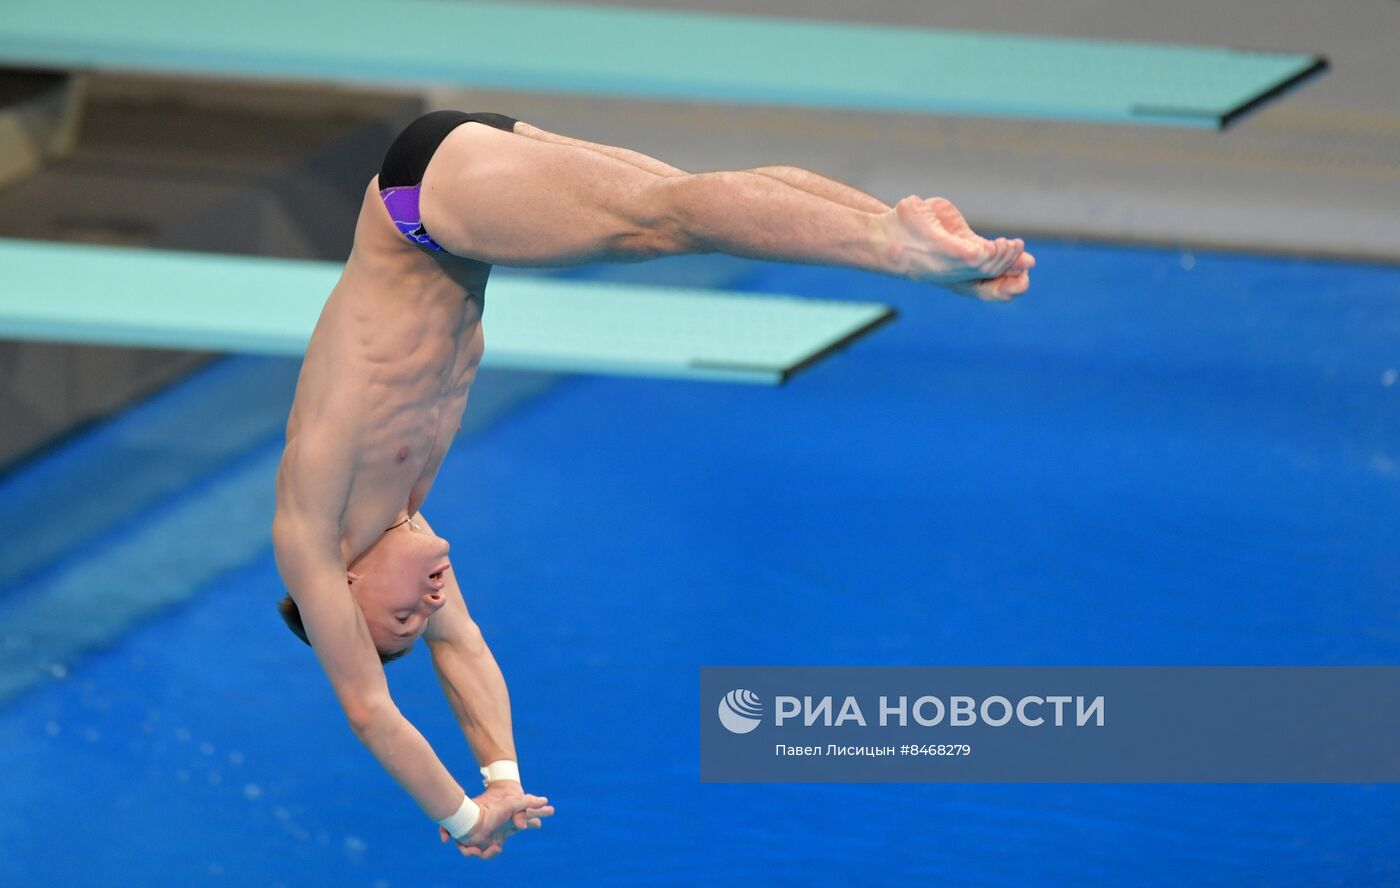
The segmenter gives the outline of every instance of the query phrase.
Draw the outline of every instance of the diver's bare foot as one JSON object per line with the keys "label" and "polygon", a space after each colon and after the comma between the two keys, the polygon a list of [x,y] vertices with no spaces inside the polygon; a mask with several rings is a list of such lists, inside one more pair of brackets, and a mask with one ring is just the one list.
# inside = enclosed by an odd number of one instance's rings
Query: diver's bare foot
{"label": "diver's bare foot", "polygon": [[1025,292],[1029,286],[1029,271],[1035,264],[1034,257],[1025,252],[1023,240],[999,238],[994,241],[976,235],[952,202],[940,197],[925,199],[912,195],[900,201],[886,216],[890,235],[890,257],[895,273],[917,281],[938,285],[962,294],[988,300],[1007,301]]}

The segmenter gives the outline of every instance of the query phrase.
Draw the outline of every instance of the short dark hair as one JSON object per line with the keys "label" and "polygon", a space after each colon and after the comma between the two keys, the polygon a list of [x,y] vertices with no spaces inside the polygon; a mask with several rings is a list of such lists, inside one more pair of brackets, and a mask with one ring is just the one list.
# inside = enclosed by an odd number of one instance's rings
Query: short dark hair
{"label": "short dark hair", "polygon": [[[289,595],[285,595],[278,603],[278,610],[283,620],[294,634],[310,647],[310,643],[298,607],[295,602]],[[399,651],[390,653],[378,651],[381,664],[386,664],[404,656],[412,650],[412,644],[408,648]]]}

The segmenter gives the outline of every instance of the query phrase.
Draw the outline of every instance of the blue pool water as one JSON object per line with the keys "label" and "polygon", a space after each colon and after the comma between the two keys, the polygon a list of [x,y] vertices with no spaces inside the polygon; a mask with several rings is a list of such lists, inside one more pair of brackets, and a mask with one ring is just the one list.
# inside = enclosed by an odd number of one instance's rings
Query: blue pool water
{"label": "blue pool water", "polygon": [[[438,844],[435,829],[352,737],[310,652],[285,631],[272,608],[281,591],[264,529],[294,364],[228,359],[0,481],[6,547],[0,567],[0,643],[9,684],[0,696],[0,885],[546,885],[1358,885],[1400,885],[1400,788],[1387,785],[700,785],[698,778],[698,667],[713,664],[1379,664],[1400,661],[1400,268],[1048,243],[1031,244],[1040,262],[1032,296],[1001,307],[863,274],[764,264],[734,265],[734,287],[895,303],[901,320],[776,389],[656,380],[483,374],[475,396],[485,414],[449,455],[424,512],[453,544],[457,574],[508,681],[525,785],[555,802],[559,814],[488,863],[464,860]],[[475,770],[422,649],[388,669],[395,698],[466,786]]]}

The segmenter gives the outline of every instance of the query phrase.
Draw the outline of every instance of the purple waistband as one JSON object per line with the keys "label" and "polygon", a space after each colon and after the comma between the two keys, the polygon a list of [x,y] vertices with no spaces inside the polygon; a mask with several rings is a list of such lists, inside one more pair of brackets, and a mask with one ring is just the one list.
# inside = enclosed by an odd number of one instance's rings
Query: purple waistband
{"label": "purple waistband", "polygon": [[391,187],[379,190],[381,197],[395,225],[401,233],[414,242],[439,252],[446,251],[434,241],[423,226],[419,210],[419,197],[421,185]]}

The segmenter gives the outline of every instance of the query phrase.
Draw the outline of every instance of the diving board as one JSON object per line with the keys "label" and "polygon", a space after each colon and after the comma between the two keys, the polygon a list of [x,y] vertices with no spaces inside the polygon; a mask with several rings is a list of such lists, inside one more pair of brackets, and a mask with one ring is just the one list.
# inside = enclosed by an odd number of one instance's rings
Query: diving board
{"label": "diving board", "polygon": [[[894,317],[894,310],[882,304],[731,294],[705,290],[555,279],[496,273],[489,284],[485,324],[489,339],[484,365],[535,370],[689,378],[776,384]],[[322,306],[342,272],[340,263],[0,239],[0,338],[299,356],[303,353]]]}
{"label": "diving board", "polygon": [[609,7],[424,0],[241,0],[235,3],[146,0],[100,3],[89,0],[47,0],[37,3],[10,3],[0,19],[0,63],[258,78],[279,78],[393,85],[439,85],[660,99],[1218,128],[1328,67],[1324,57],[1303,52],[1261,52],[1222,47],[1122,42]]}

